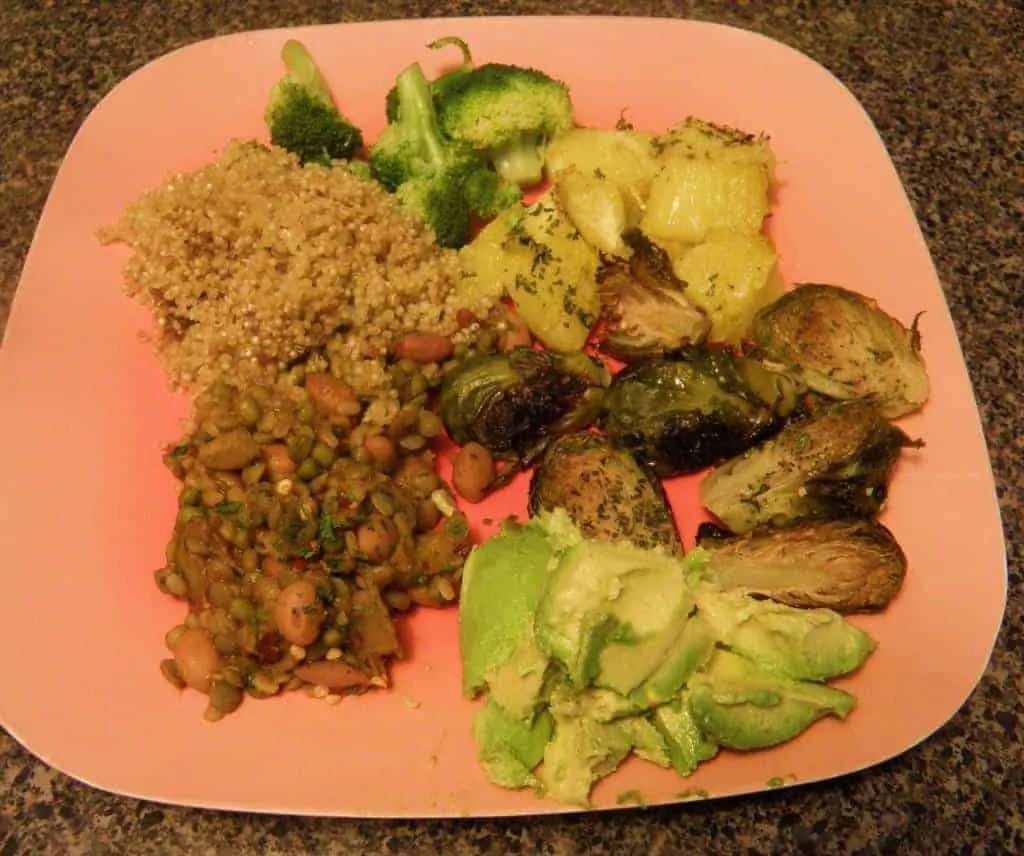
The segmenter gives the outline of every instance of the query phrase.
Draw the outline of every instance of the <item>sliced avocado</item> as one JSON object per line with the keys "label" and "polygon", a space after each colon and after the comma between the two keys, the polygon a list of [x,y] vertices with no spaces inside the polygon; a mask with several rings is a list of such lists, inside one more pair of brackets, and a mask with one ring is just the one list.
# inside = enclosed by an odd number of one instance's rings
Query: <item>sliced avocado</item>
{"label": "sliced avocado", "polygon": [[793,738],[818,719],[828,715],[844,718],[856,704],[856,698],[846,692],[817,684],[794,680],[769,672],[746,658],[721,648],[714,655],[705,669],[690,680],[690,708],[700,730],[723,746],[735,749],[756,749],[775,745]]}
{"label": "sliced avocado", "polygon": [[631,716],[615,720],[612,724],[621,731],[630,744],[634,753],[639,757],[666,768],[672,766],[669,747],[663,734],[651,721],[647,716]]}
{"label": "sliced avocado", "polygon": [[640,640],[609,641],[600,652],[597,669],[593,681],[596,686],[605,687],[625,696],[645,681],[648,676],[659,667],[668,651],[678,637],[682,626],[686,620],[685,613],[681,611],[680,617],[662,631]]}
{"label": "sliced avocado", "polygon": [[677,635],[662,661],[640,686],[630,693],[630,699],[641,706],[649,707],[667,702],[675,697],[689,678],[708,661],[714,651],[717,637],[713,627],[701,612],[697,610],[679,628]]}
{"label": "sliced avocado", "polygon": [[[589,685],[602,666],[601,653],[609,645],[631,647],[662,634],[687,613],[683,598],[689,598],[681,563],[662,553],[642,550],[626,543],[595,542],[581,542],[563,553],[538,604],[535,622],[536,639],[541,649],[564,664],[571,681],[578,689]],[[615,653],[607,667],[624,683],[629,664],[618,661]],[[635,683],[641,682],[657,665],[656,661],[640,663],[643,673]]]}
{"label": "sliced avocado", "polygon": [[539,781],[532,771],[541,761],[552,732],[553,720],[547,712],[542,712],[528,725],[511,717],[490,698],[475,715],[473,733],[479,748],[479,757],[490,780],[501,786],[515,788],[530,786],[539,787]]}
{"label": "sliced avocado", "polygon": [[676,699],[655,709],[652,715],[652,722],[665,739],[672,765],[681,776],[689,776],[701,762],[711,759],[717,754],[718,748],[714,741],[707,739],[698,726],[690,707],[688,692],[684,690]]}
{"label": "sliced avocado", "polygon": [[599,722],[607,722],[640,713],[647,709],[646,705],[634,701],[608,689],[593,687],[580,692],[566,683],[552,689],[548,703],[551,712],[557,715],[587,717]]}
{"label": "sliced avocado", "polygon": [[[611,638],[599,654],[594,683],[613,690],[623,695],[627,695],[639,686],[654,672],[659,669],[673,650],[695,602],[687,590],[678,600],[676,609],[664,627],[639,638],[633,634],[633,625],[620,626],[620,632]],[[616,604],[616,610],[620,609],[622,605]]]}
{"label": "sliced avocado", "polygon": [[542,510],[535,516],[531,516],[531,523],[538,525],[544,530],[554,550],[559,553],[583,541],[584,537],[566,510],[561,508],[550,510]]}
{"label": "sliced avocado", "polygon": [[597,721],[585,716],[562,716],[555,714],[555,735],[547,747],[539,776],[547,793],[559,801],[587,807],[590,790],[597,780],[613,772],[632,750],[640,757],[665,767],[671,767],[669,747],[661,731],[652,724],[646,716],[637,715],[624,717],[607,723]]}
{"label": "sliced avocado", "polygon": [[632,746],[629,736],[612,723],[601,723],[586,717],[555,716],[554,738],[547,744],[539,777],[546,792],[560,802],[585,807],[589,805],[589,793],[596,780],[611,773],[628,754]]}
{"label": "sliced avocado", "polygon": [[514,719],[529,722],[540,704],[545,677],[549,663],[548,657],[539,650],[534,642],[531,629],[527,640],[502,665],[488,670],[486,677],[491,699],[500,706]]}
{"label": "sliced avocado", "polygon": [[774,673],[798,680],[822,681],[858,669],[876,647],[869,635],[847,622],[837,613],[826,608],[801,609],[765,600],[756,600],[742,593],[701,591],[698,598],[700,610],[716,628],[721,643]]}
{"label": "sliced avocado", "polygon": [[464,695],[473,696],[485,685],[488,673],[501,667],[527,640],[536,607],[549,574],[549,565],[553,552],[543,528],[533,523],[524,526],[508,525],[497,535],[474,549],[465,563],[459,612],[459,632],[462,663],[462,684]]}

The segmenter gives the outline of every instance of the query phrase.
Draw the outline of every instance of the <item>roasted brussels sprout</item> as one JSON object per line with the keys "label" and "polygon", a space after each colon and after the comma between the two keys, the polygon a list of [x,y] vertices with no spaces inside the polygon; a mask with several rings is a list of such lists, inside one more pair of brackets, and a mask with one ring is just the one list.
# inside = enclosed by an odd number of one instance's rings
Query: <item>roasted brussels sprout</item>
{"label": "roasted brussels sprout", "polygon": [[790,423],[775,437],[716,468],[706,476],[699,487],[703,504],[731,530],[742,534],[762,525],[781,525],[804,518],[832,519],[870,517],[877,514],[885,502],[890,475],[903,447],[922,445],[888,422],[872,404],[864,402],[839,403],[814,416]]}
{"label": "roasted brussels sprout", "polygon": [[663,477],[694,472],[746,449],[779,428],[783,419],[792,413],[799,400],[799,390],[788,378],[768,371],[755,362],[728,352],[692,349],[669,358],[646,360],[629,366],[615,377],[606,397],[603,424],[613,443],[632,452],[637,459]]}
{"label": "roasted brussels sprout", "polygon": [[929,396],[930,384],[920,352],[920,339],[916,319],[909,329],[880,309],[874,301],[852,291],[832,285],[806,284],[798,287],[763,309],[753,318],[752,333],[759,353],[766,362],[780,366],[801,379],[809,389],[835,400],[872,399],[884,417],[895,418],[920,408]]}
{"label": "roasted brussels sprout", "polygon": [[810,520],[779,528],[759,528],[743,536],[716,537],[703,526],[698,531],[697,544],[706,552],[705,579],[724,589],[738,588],[749,594],[762,595],[780,603],[798,607],[826,607],[842,614],[883,609],[900,590],[907,570],[906,557],[893,535],[886,527],[871,518],[827,521]]}
{"label": "roasted brussels sprout", "polygon": [[566,356],[519,347],[506,355],[482,355],[469,359],[445,377],[440,394],[440,412],[449,435],[457,443],[477,442],[499,456],[507,452],[526,463],[539,453],[548,438],[585,427],[592,422],[599,412],[604,390],[610,381],[610,373],[600,364],[581,353]]}
{"label": "roasted brussels sprout", "polygon": [[700,343],[705,339],[710,328],[710,321],[705,311],[688,300],[684,292],[685,286],[673,273],[671,261],[663,250],[652,243],[637,230],[631,230],[623,236],[632,253],[629,263],[610,265],[599,281],[603,324],[600,328],[599,347],[609,354],[625,361],[661,354]]}
{"label": "roasted brussels sprout", "polygon": [[564,509],[586,537],[610,541],[627,540],[644,549],[661,546],[681,555],[682,547],[662,485],[626,451],[615,449],[601,434],[577,433],[560,437],[549,444],[539,465],[532,475],[529,497],[529,512],[532,517],[543,510]]}

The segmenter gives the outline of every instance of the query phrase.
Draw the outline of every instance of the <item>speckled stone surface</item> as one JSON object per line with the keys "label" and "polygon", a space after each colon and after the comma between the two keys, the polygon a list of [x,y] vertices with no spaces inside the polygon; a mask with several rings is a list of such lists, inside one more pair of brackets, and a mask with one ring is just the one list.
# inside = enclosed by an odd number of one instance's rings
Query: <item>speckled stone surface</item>
{"label": "speckled stone surface", "polygon": [[0,333],[41,208],[62,156],[79,124],[105,93],[134,69],[176,47],[220,33],[282,25],[455,14],[570,13],[657,15],[715,20],[759,31],[805,52],[832,70],[860,99],[881,131],[913,203],[940,274],[977,393],[994,468],[1007,539],[1010,580],[1007,614],[990,667],[966,706],[938,733],[922,745],[879,767],[827,783],[753,797],[615,814],[500,821],[376,822],[270,817],[164,807],[102,793],[49,769],[0,730],[0,856],[24,853],[544,853],[646,854],[705,853],[1024,853],[1024,713],[1021,705],[1024,638],[1024,576],[1022,572],[1024,469],[1024,114],[1024,16],[1020,2],[838,2],[580,2],[316,2],[253,0],[245,3],[189,2],[52,2],[3,0],[0,31]]}

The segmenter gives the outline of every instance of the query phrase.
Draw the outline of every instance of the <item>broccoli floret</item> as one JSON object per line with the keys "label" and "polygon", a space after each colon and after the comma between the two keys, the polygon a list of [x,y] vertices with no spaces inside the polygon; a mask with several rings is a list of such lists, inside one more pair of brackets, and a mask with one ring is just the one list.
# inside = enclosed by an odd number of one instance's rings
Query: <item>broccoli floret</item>
{"label": "broccoli floret", "polygon": [[543,178],[544,150],[547,142],[573,127],[572,105],[568,89],[564,84],[537,70],[502,64],[487,64],[457,75],[435,94],[439,129],[444,137],[485,154],[491,161],[499,176],[524,188],[538,184]]}
{"label": "broccoli floret", "polygon": [[490,219],[522,199],[522,192],[518,185],[504,180],[495,172],[488,168],[475,168],[465,179],[464,194],[474,212],[484,218]]}
{"label": "broccoli floret", "polygon": [[462,176],[458,167],[445,169],[407,181],[398,188],[396,196],[405,208],[416,215],[431,227],[440,246],[458,248],[467,243],[470,237],[472,221],[472,214],[462,190]]}
{"label": "broccoli floret", "polygon": [[[460,76],[471,70],[473,66],[472,56],[468,44],[463,40],[454,36],[447,36],[427,44],[427,49],[438,50],[450,45],[458,47],[462,56],[462,64],[457,68],[447,72],[429,84],[435,105],[439,98],[443,97],[447,87]],[[385,101],[386,117],[389,124],[397,120],[399,98],[398,97],[397,86],[393,86],[387,94]]]}
{"label": "broccoli floret", "polygon": [[518,188],[505,186],[475,152],[443,140],[438,129],[430,86],[419,64],[413,64],[401,73],[396,82],[398,105],[396,120],[385,129],[370,151],[371,174],[387,189],[395,192],[400,202],[432,228],[440,245],[458,248],[468,241],[474,214],[489,216],[520,198]]}
{"label": "broccoli floret", "polygon": [[363,147],[361,131],[340,113],[321,73],[305,46],[296,40],[289,40],[284,45],[281,55],[288,72],[271,90],[265,116],[272,143],[297,155],[303,163],[312,162],[327,165],[334,159],[349,159]]}

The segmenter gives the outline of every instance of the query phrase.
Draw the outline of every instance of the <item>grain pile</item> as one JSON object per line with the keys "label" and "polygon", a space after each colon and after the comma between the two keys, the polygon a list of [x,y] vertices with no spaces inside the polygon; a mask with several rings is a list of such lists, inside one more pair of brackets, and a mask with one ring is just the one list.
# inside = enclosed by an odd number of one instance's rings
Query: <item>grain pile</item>
{"label": "grain pile", "polygon": [[316,370],[327,363],[322,350],[329,344],[331,369],[364,397],[387,393],[386,351],[397,338],[411,332],[454,334],[458,329],[453,291],[458,269],[456,253],[438,248],[430,231],[402,211],[384,189],[342,167],[300,166],[296,158],[279,149],[238,142],[230,144],[217,161],[195,172],[177,175],[127,208],[119,222],[100,236],[105,242],[122,241],[135,250],[124,271],[127,290],[152,308],[159,332],[155,343],[174,387],[198,390],[223,377],[236,382],[273,380],[293,364],[311,359]]}

